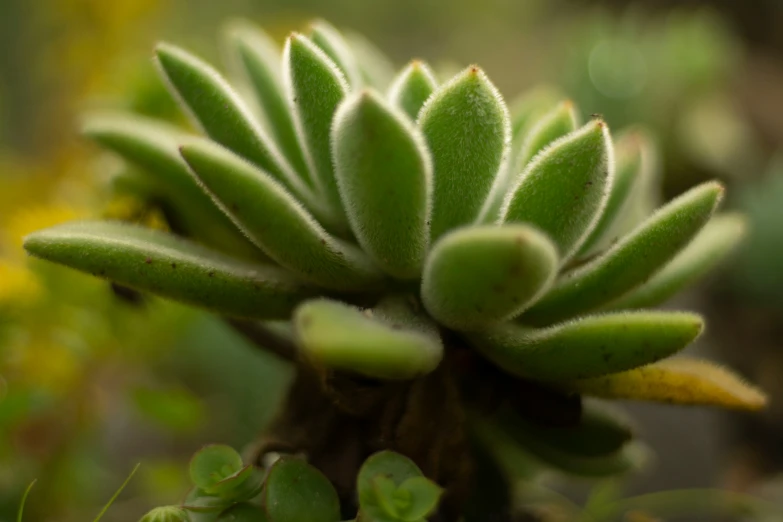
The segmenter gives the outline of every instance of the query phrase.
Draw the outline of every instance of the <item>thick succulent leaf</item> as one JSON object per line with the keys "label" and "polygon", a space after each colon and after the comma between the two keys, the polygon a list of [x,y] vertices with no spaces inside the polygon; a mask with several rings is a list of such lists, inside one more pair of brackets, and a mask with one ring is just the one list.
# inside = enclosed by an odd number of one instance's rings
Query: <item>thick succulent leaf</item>
{"label": "thick succulent leaf", "polygon": [[515,159],[514,172],[521,172],[534,156],[556,140],[576,130],[579,125],[579,118],[572,101],[566,100],[557,105],[554,109],[535,120],[525,137],[518,155]]}
{"label": "thick succulent leaf", "polygon": [[[612,476],[626,473],[640,469],[647,460],[648,453],[644,447],[634,443],[626,444],[618,437],[620,443],[614,451],[598,454],[584,450],[591,445],[586,443],[585,437],[595,437],[598,433],[584,430],[578,427],[573,429],[573,436],[551,437],[551,430],[544,429],[524,420],[509,408],[503,408],[491,419],[480,416],[473,416],[471,423],[482,439],[489,441],[500,440],[509,441],[527,453],[533,460],[571,475],[595,478]],[[607,441],[594,441],[601,445],[607,445]]]}
{"label": "thick succulent leaf", "polygon": [[181,49],[168,44],[158,44],[156,51],[157,61],[174,94],[179,98],[195,120],[209,137],[272,174],[275,178],[299,196],[305,193],[304,186],[291,167],[265,132],[255,120],[249,110],[239,96],[216,70],[198,58]]}
{"label": "thick succulent leaf", "polygon": [[485,356],[505,371],[519,376],[542,381],[565,381],[588,378],[626,370],[654,362],[678,352],[692,342],[703,330],[703,320],[697,315],[688,313],[651,311],[647,312],[630,312],[582,317],[572,321],[542,329],[525,327],[511,323],[469,336],[471,343]]}
{"label": "thick succulent leaf", "polygon": [[633,232],[605,253],[586,264],[564,275],[544,298],[526,313],[522,320],[536,324],[545,324],[591,310],[618,298],[642,284],[678,253],[699,231],[707,222],[717,206],[724,191],[723,187],[714,181],[696,187],[665,205]]}
{"label": "thick succulent leaf", "polygon": [[324,52],[304,36],[294,33],[286,42],[283,53],[284,82],[296,129],[318,192],[329,204],[336,222],[346,223],[333,170],[330,143],[330,130],[335,111],[348,92],[349,86],[343,74]]}
{"label": "thick succulent leaf", "polygon": [[710,271],[719,263],[741,242],[746,230],[746,221],[743,216],[736,214],[727,214],[713,217],[696,237],[672,261],[640,287],[606,307],[610,309],[622,309],[652,307],[663,303],[682,289],[691,285]]}
{"label": "thick succulent leaf", "polygon": [[557,104],[563,97],[559,90],[550,86],[542,86],[530,90],[524,93],[514,100],[510,105],[510,110],[513,138],[514,142],[520,145],[527,134],[534,123],[537,120]]}
{"label": "thick succulent leaf", "polygon": [[608,187],[613,177],[612,143],[606,124],[599,120],[594,120],[578,130],[561,138],[550,145],[535,158],[513,183],[501,210],[501,222],[525,222],[537,226],[553,240],[558,247],[562,263],[566,261],[580,246],[592,229],[605,205]]}
{"label": "thick succulent leaf", "polygon": [[178,146],[194,138],[174,128],[151,120],[135,116],[103,114],[88,118],[83,125],[83,133],[107,149],[119,155],[126,161],[143,171],[145,180],[157,196],[162,196],[172,204],[186,233],[212,247],[247,258],[258,257],[260,251],[248,241],[203,191],[178,153]]}
{"label": "thick succulent leaf", "polygon": [[357,61],[352,50],[341,34],[334,26],[323,20],[316,20],[310,24],[309,38],[314,43],[336,64],[343,74],[350,85],[355,89],[361,87],[363,82],[360,69]]}
{"label": "thick succulent leaf", "polygon": [[416,120],[421,109],[427,100],[437,88],[437,81],[430,67],[425,63],[419,60],[414,60],[401,71],[394,80],[388,92],[388,97],[391,102],[402,109],[411,119]]}
{"label": "thick succulent leaf", "polygon": [[429,313],[440,322],[456,330],[478,330],[509,320],[522,312],[550,287],[557,272],[558,262],[556,248],[548,238],[533,228],[525,225],[507,225],[502,227],[486,226],[459,229],[441,238],[434,246],[427,260],[422,281],[422,299]]}
{"label": "thick succulent leaf", "polygon": [[431,198],[432,170],[430,157],[420,133],[407,118],[372,91],[362,91],[343,102],[335,117],[332,136],[335,171],[344,208],[355,237],[363,248],[379,266],[392,276],[403,279],[415,279],[419,277],[428,247]]}
{"label": "thick succulent leaf", "polygon": [[701,360],[682,357],[664,361],[628,371],[591,379],[580,380],[567,384],[568,389],[588,395],[613,399],[624,399],[661,402],[691,405],[707,405],[746,410],[758,410],[766,405],[767,399],[763,392],[743,381],[733,373],[710,362]]}
{"label": "thick succulent leaf", "polygon": [[295,311],[294,320],[297,343],[305,356],[318,365],[355,372],[368,377],[384,379],[410,379],[430,372],[438,366],[443,354],[443,348],[436,326],[407,306],[398,302],[386,303],[378,309],[362,311],[354,307],[330,300],[314,300],[303,304]]}
{"label": "thick succulent leaf", "polygon": [[123,285],[232,316],[268,319],[286,319],[298,303],[315,292],[278,268],[242,262],[166,233],[135,226],[111,222],[78,222],[58,226],[36,232],[26,237],[24,247],[34,256],[117,282]]}
{"label": "thick succulent leaf", "polygon": [[302,459],[294,457],[282,457],[272,467],[267,478],[262,498],[264,510],[267,514],[270,522],[337,522],[341,520],[339,499],[335,488],[321,472]]}
{"label": "thick succulent leaf", "polygon": [[658,207],[664,203],[661,187],[661,161],[659,148],[651,134],[643,128],[635,128],[625,132],[632,132],[638,135],[641,152],[641,167],[638,174],[638,178],[630,194],[623,214],[618,218],[607,239],[610,241],[615,238],[623,236],[631,232],[640,224],[650,217]]}
{"label": "thick succulent leaf", "polygon": [[483,205],[479,218],[480,223],[492,224],[496,223],[500,217],[500,211],[511,183],[516,180],[521,171],[517,166],[516,160],[519,156],[526,137],[534,123],[543,116],[557,107],[558,100],[562,98],[556,90],[546,87],[534,89],[518,98],[511,107],[512,141],[510,152],[505,159],[499,171],[490,193]]}
{"label": "thick succulent leaf", "polygon": [[367,291],[379,287],[383,280],[383,275],[362,251],[353,245],[330,235],[272,178],[229,151],[206,141],[198,141],[182,147],[181,154],[209,193],[238,226],[266,253],[279,264],[307,280],[326,288],[345,291]]}
{"label": "thick succulent leaf", "polygon": [[230,27],[226,37],[228,50],[236,67],[241,69],[252,88],[253,93],[263,112],[281,150],[303,180],[310,184],[312,180],[306,164],[302,150],[297,137],[292,116],[284,92],[280,70],[281,51],[270,37],[260,29],[246,23],[236,23]]}
{"label": "thick succulent leaf", "polygon": [[395,75],[395,68],[390,59],[374,44],[368,40],[363,35],[352,32],[347,32],[344,35],[355,55],[359,66],[363,81],[367,85],[377,89],[381,91],[385,91]]}
{"label": "thick succulent leaf", "polygon": [[645,135],[631,131],[620,136],[615,142],[615,175],[609,191],[609,195],[605,208],[594,229],[579,251],[581,255],[589,254],[597,246],[602,246],[606,244],[617,222],[626,211],[632,194],[641,178],[641,171],[644,166],[642,152],[644,146]]}
{"label": "thick succulent leaf", "polygon": [[432,154],[434,169],[434,185],[431,233],[433,241],[452,229],[476,221],[510,146],[510,124],[506,106],[497,90],[482,70],[474,66],[467,69],[436,91],[421,110],[419,117],[419,123]]}

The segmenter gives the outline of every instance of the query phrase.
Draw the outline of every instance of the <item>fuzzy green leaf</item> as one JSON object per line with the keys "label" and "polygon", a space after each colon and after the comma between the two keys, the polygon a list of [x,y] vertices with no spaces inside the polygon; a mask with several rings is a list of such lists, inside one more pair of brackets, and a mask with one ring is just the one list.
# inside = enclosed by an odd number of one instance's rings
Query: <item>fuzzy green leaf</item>
{"label": "fuzzy green leaf", "polygon": [[26,237],[24,246],[32,255],[117,282],[123,285],[232,316],[268,319],[283,319],[289,317],[295,305],[315,292],[278,268],[243,262],[165,233],[135,226],[111,222],[78,222],[58,226],[36,232]]}
{"label": "fuzzy green leaf", "polygon": [[622,217],[630,201],[630,197],[641,177],[641,171],[643,167],[643,158],[642,154],[644,135],[637,132],[627,132],[619,137],[615,143],[615,175],[609,191],[609,196],[604,210],[595,227],[580,249],[580,254],[589,254],[595,247],[605,245],[618,220]]}
{"label": "fuzzy green leaf", "polygon": [[194,485],[208,492],[214,486],[218,483],[242,470],[244,466],[242,458],[236,450],[229,446],[221,444],[212,444],[202,448],[192,456],[189,466],[189,475]]}
{"label": "fuzzy green leaf", "polygon": [[419,117],[419,124],[432,154],[434,170],[434,185],[431,236],[433,241],[452,229],[476,221],[510,147],[510,124],[506,106],[497,90],[482,70],[475,66],[467,69],[436,91],[421,110]]}
{"label": "fuzzy green leaf", "polygon": [[373,311],[361,311],[354,307],[330,300],[314,300],[303,304],[296,311],[293,318],[298,345],[308,359],[319,365],[355,372],[369,377],[394,380],[409,379],[431,372],[437,367],[442,357],[443,349],[436,326],[406,307],[395,304],[388,304]]}
{"label": "fuzzy green leaf", "polygon": [[268,515],[270,522],[340,522],[340,502],[336,491],[327,478],[317,469],[302,459],[293,457],[282,457],[270,469],[263,493],[263,501],[264,509]]}
{"label": "fuzzy green leaf", "polygon": [[678,253],[699,231],[707,222],[721,199],[724,189],[717,182],[709,182],[695,188],[675,199],[660,209],[632,233],[606,252],[592,261],[564,275],[544,298],[526,313],[522,320],[536,324],[545,324],[594,309],[619,297],[642,284]]}
{"label": "fuzzy green leaf", "polygon": [[355,89],[361,87],[363,82],[358,63],[352,49],[345,40],[339,30],[324,20],[316,20],[310,24],[309,38],[316,45],[334,62],[341,71],[350,85]]}
{"label": "fuzzy green leaf", "polygon": [[559,90],[550,86],[541,86],[525,92],[513,101],[510,105],[510,111],[512,126],[513,140],[521,147],[523,139],[528,133],[534,122],[553,108],[563,97]]}
{"label": "fuzzy green leaf", "polygon": [[422,299],[429,313],[441,323],[458,330],[477,330],[508,320],[518,315],[547,290],[554,280],[558,264],[556,248],[548,238],[533,228],[525,225],[507,225],[501,227],[485,226],[459,229],[441,238],[434,246],[427,260],[422,281]]}
{"label": "fuzzy green leaf", "polygon": [[404,496],[404,502],[399,502],[401,505],[397,508],[401,519],[407,522],[415,522],[423,520],[434,512],[437,507],[444,490],[435,483],[424,476],[407,478],[398,488],[398,496]]}
{"label": "fuzzy green leaf", "polygon": [[363,81],[367,85],[379,90],[385,91],[391,82],[395,74],[395,69],[390,59],[374,44],[368,40],[363,35],[352,32],[348,32],[344,35],[355,55],[359,66]]}
{"label": "fuzzy green leaf", "polygon": [[330,130],[335,111],[348,92],[348,84],[343,74],[324,52],[304,36],[294,33],[286,42],[283,53],[284,82],[288,99],[294,118],[295,127],[318,192],[329,203],[336,223],[346,223],[333,170],[330,145]]}
{"label": "fuzzy green leaf", "polygon": [[307,192],[301,181],[272,141],[254,118],[239,96],[215,69],[198,58],[181,49],[168,44],[159,44],[156,49],[157,61],[174,94],[179,98],[198,124],[210,138],[267,171],[298,196]]}
{"label": "fuzzy green leaf", "polygon": [[629,312],[604,315],[590,316],[542,329],[506,324],[484,332],[473,334],[468,338],[481,353],[505,371],[519,376],[542,381],[565,381],[599,376],[630,369],[665,358],[681,350],[693,341],[702,332],[703,322],[699,316],[687,313],[669,312]]}
{"label": "fuzzy green leaf", "polygon": [[682,357],[659,362],[624,372],[591,379],[579,380],[566,385],[571,391],[604,398],[655,401],[667,403],[695,405],[710,405],[743,410],[760,410],[766,405],[767,399],[763,392],[748,384],[731,372],[707,361]]}
{"label": "fuzzy green leaf", "polygon": [[105,114],[92,116],[85,121],[82,132],[105,148],[119,155],[126,161],[142,170],[147,187],[171,201],[186,233],[210,246],[248,258],[257,257],[261,252],[241,234],[198,185],[178,151],[179,146],[193,139],[193,137],[174,128],[152,120],[134,116]]}
{"label": "fuzzy green leaf", "polygon": [[227,150],[205,141],[198,141],[183,147],[180,153],[215,200],[240,228],[266,253],[279,264],[305,279],[324,287],[343,291],[367,291],[382,284],[383,275],[358,248],[342,240],[332,237],[276,182],[268,175]]}
{"label": "fuzzy green leaf", "polygon": [[513,172],[522,172],[527,164],[541,151],[556,140],[576,130],[579,125],[579,119],[572,101],[568,100],[562,102],[551,111],[536,119],[527,133],[521,147],[520,153],[515,159]]}
{"label": "fuzzy green leaf", "polygon": [[736,214],[727,214],[713,217],[696,237],[672,261],[645,283],[630,293],[607,306],[610,309],[622,309],[652,307],[663,303],[682,289],[691,285],[710,271],[728,255],[743,239],[746,229],[746,221],[743,216]]}
{"label": "fuzzy green leaf", "polygon": [[611,183],[613,175],[612,144],[606,124],[599,120],[594,120],[578,130],[561,138],[550,145],[531,162],[512,185],[501,210],[501,222],[524,222],[537,226],[553,240],[558,247],[562,263],[574,254],[594,226],[606,202],[607,188]]}
{"label": "fuzzy green leaf", "polygon": [[297,137],[292,116],[284,92],[280,70],[280,60],[281,52],[274,41],[263,31],[247,23],[235,23],[230,27],[226,37],[228,50],[235,66],[243,71],[277,141],[282,151],[303,180],[311,184],[312,179],[307,167],[302,150]]}
{"label": "fuzzy green leaf", "polygon": [[437,81],[430,67],[422,61],[414,60],[401,71],[394,80],[388,92],[388,98],[393,104],[399,107],[415,121],[420,111],[427,100],[437,88]]}
{"label": "fuzzy green leaf", "polygon": [[420,274],[428,246],[432,173],[430,157],[420,133],[406,117],[390,106],[378,95],[371,91],[362,91],[343,102],[335,117],[332,136],[335,171],[344,207],[354,234],[360,244],[379,266],[392,276],[403,279],[416,279]]}

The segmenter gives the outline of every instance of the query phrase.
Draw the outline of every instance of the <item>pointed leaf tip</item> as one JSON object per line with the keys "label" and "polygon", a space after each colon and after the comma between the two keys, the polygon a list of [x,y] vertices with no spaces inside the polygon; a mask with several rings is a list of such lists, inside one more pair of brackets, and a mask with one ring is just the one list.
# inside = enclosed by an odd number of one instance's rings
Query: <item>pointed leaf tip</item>
{"label": "pointed leaf tip", "polygon": [[564,136],[544,148],[519,176],[512,185],[501,210],[502,222],[521,222],[533,224],[551,237],[558,247],[562,263],[570,258],[581,245],[594,226],[606,203],[607,190],[612,181],[614,169],[613,150],[611,139],[606,124],[600,120],[593,120],[578,130]]}
{"label": "pointed leaf tip", "polygon": [[363,90],[345,100],[338,110],[333,123],[332,142],[335,172],[342,201],[352,229],[359,243],[381,268],[394,277],[405,279],[415,279],[419,277],[428,246],[432,175],[431,160],[422,136],[408,118],[383,100],[380,95],[372,91]]}
{"label": "pointed leaf tip", "polygon": [[186,110],[210,138],[267,171],[300,198],[307,193],[301,181],[263,129],[257,122],[244,102],[217,70],[199,58],[178,47],[165,43],[159,43],[156,48],[156,61],[173,94],[179,99]]}
{"label": "pointed leaf tip", "polygon": [[415,120],[425,103],[437,88],[437,81],[433,72],[427,64],[419,60],[414,60],[400,72],[393,81],[388,93],[388,99]]}
{"label": "pointed leaf tip", "polygon": [[427,310],[442,323],[457,330],[477,330],[511,319],[533,303],[553,282],[558,266],[556,249],[546,236],[526,225],[508,225],[501,227],[486,226],[460,229],[445,236],[437,242],[427,260],[422,281],[422,297]]}
{"label": "pointed leaf tip", "polygon": [[664,402],[674,404],[716,406],[725,408],[745,410],[761,410],[767,405],[767,397],[761,390],[745,382],[735,374],[711,362],[683,357],[679,357],[620,373],[612,374],[597,378],[577,381],[567,385],[570,390],[589,395],[606,398]]}
{"label": "pointed leaf tip", "polygon": [[627,370],[665,358],[683,349],[699,336],[703,329],[703,320],[699,315],[677,312],[629,312],[623,313],[589,316],[540,330],[511,323],[468,336],[472,344],[488,358],[509,373],[536,380],[565,382]]}
{"label": "pointed leaf tip", "polygon": [[747,228],[747,219],[741,215],[732,213],[714,216],[692,241],[668,264],[650,279],[632,292],[604,307],[608,309],[622,309],[651,307],[664,303],[682,289],[695,283],[713,269],[729,255],[744,238]]}
{"label": "pointed leaf tip", "polygon": [[134,288],[231,316],[268,319],[286,319],[299,302],[315,293],[314,288],[309,288],[279,268],[240,261],[169,234],[137,226],[112,222],[74,222],[35,232],[25,238],[24,247],[32,255]]}
{"label": "pointed leaf tip", "polygon": [[604,253],[588,263],[563,275],[546,296],[525,314],[525,321],[534,324],[546,324],[595,309],[618,298],[642,284],[678,253],[702,228],[710,218],[721,199],[724,191],[723,186],[716,182],[708,182],[697,187],[676,198],[660,209],[643,223],[633,232]]}
{"label": "pointed leaf tip", "polygon": [[286,41],[283,51],[283,77],[287,101],[293,116],[295,128],[316,188],[323,196],[329,204],[337,222],[345,224],[346,220],[334,174],[331,153],[330,135],[333,118],[338,105],[347,95],[350,89],[346,79],[336,64],[315,44],[306,37],[298,33],[292,33]]}
{"label": "pointed leaf tip", "polygon": [[511,133],[508,112],[505,103],[496,88],[478,67],[469,67],[446,84],[437,89],[427,101],[419,113],[419,123],[433,158],[434,185],[431,233],[433,241],[453,228],[474,222],[478,218],[484,202],[488,196],[502,164],[509,150]]}

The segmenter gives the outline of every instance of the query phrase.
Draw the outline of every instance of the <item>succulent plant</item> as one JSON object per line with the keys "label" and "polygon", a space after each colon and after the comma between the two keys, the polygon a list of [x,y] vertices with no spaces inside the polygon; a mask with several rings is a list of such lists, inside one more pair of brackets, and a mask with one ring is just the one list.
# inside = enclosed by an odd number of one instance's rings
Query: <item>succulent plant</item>
{"label": "succulent plant", "polygon": [[581,475],[604,476],[633,470],[641,453],[627,422],[589,397],[624,398],[754,409],[764,406],[764,394],[709,362],[668,357],[688,346],[703,330],[702,318],[693,313],[649,310],[695,280],[739,243],[744,227],[741,215],[713,215],[725,190],[715,181],[699,185],[653,212],[654,150],[644,131],[629,130],[612,137],[607,123],[595,116],[582,124],[575,104],[533,91],[510,110],[484,71],[474,65],[440,84],[425,62],[411,61],[388,86],[375,73],[374,53],[322,21],[288,37],[281,54],[265,33],[246,24],[233,25],[224,40],[232,69],[240,75],[236,88],[211,66],[180,48],[160,43],[155,60],[168,87],[203,133],[202,137],[136,116],[96,114],[86,121],[84,133],[131,165],[118,186],[161,204],[173,234],[118,222],[77,222],[39,231],[25,238],[30,254],[139,290],[214,311],[263,346],[292,361],[299,370],[287,404],[262,442],[258,458],[269,452],[302,452],[334,482],[343,502],[350,502],[361,457],[387,448],[411,457],[426,475],[447,489],[442,508],[447,519],[456,519],[470,500],[474,469],[481,469],[482,448],[519,447],[550,466]]}

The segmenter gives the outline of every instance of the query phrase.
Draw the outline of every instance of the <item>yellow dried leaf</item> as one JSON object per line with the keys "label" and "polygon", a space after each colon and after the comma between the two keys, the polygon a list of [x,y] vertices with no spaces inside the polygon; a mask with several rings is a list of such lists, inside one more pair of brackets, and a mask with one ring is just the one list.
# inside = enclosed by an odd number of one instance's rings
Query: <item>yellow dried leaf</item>
{"label": "yellow dried leaf", "polygon": [[677,358],[659,362],[624,372],[612,374],[601,377],[575,381],[567,385],[571,390],[588,395],[605,398],[653,401],[689,405],[708,405],[734,409],[751,410],[763,409],[767,402],[767,398],[761,390],[743,381],[740,377],[713,363],[702,360],[686,358]]}

